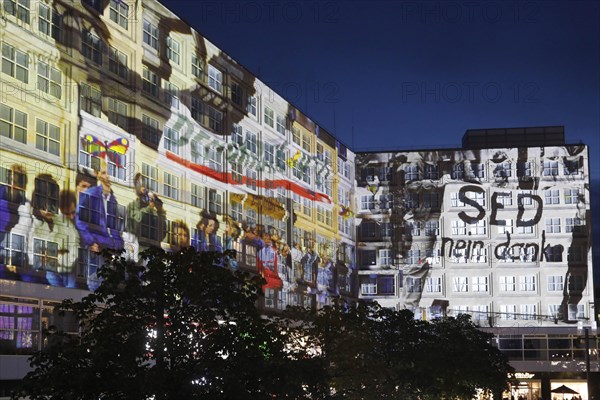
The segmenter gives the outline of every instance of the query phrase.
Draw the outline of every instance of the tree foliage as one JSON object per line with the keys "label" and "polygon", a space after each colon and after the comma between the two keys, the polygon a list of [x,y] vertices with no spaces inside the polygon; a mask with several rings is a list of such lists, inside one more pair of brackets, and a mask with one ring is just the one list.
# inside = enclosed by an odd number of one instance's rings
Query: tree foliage
{"label": "tree foliage", "polygon": [[386,309],[372,303],[347,304],[339,301],[316,312],[300,308],[291,308],[280,316],[265,318],[255,308],[264,281],[259,277],[214,266],[217,254],[188,251],[166,253],[159,249],[150,249],[143,254],[143,266],[113,255],[106,255],[110,262],[99,271],[103,280],[98,289],[79,302],[64,301],[61,307],[75,313],[80,324],[81,336],[75,337],[58,332],[48,334],[48,347],[31,358],[32,371],[24,379],[13,399],[29,396],[32,400],[68,400],[275,399],[470,399],[479,389],[499,391],[504,388],[510,368],[501,353],[490,344],[490,336],[477,329],[466,315],[430,322],[415,320],[411,312]]}
{"label": "tree foliage", "polygon": [[[288,310],[288,329],[297,329],[304,342],[309,342],[313,348],[319,349],[318,357],[323,364],[322,368],[329,391],[327,399],[419,399],[423,400],[458,399],[472,399],[479,389],[489,393],[502,391],[506,387],[508,374],[514,371],[500,351],[490,343],[491,335],[480,331],[471,321],[468,315],[460,315],[456,318],[437,319],[431,322],[415,320],[412,311],[382,308],[376,303],[361,302],[351,307],[343,303],[337,303],[312,313],[302,309]],[[300,326],[296,321],[305,321]]]}

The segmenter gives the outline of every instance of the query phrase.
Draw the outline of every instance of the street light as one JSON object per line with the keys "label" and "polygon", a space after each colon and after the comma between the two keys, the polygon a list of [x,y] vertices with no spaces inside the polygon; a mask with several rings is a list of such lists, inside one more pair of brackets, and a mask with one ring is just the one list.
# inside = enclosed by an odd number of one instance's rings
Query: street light
{"label": "street light", "polygon": [[[586,372],[586,380],[587,394],[588,400],[590,399],[591,392],[590,377],[590,349],[589,342],[590,326],[583,326],[583,321],[578,321],[577,330],[579,336],[583,331],[585,339],[585,350]],[[592,335],[596,335],[597,326],[596,321],[591,321],[591,329]]]}

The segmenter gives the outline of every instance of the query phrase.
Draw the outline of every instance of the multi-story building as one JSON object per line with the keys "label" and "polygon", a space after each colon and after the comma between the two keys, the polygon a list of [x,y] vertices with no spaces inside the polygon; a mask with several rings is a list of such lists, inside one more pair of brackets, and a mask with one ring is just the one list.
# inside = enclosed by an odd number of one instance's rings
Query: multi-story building
{"label": "multi-story building", "polygon": [[353,288],[355,274],[352,207],[354,184],[354,153],[333,136],[156,1],[88,0],[76,1],[4,0],[0,14],[1,71],[0,76],[0,339],[0,380],[5,391],[28,370],[27,355],[44,347],[43,329],[52,326],[77,331],[69,317],[59,317],[54,308],[63,298],[80,298],[98,285],[96,270],[102,262],[97,252],[105,248],[124,248],[128,257],[138,260],[140,251],[151,245],[173,251],[189,245],[201,250],[236,250],[236,257],[223,260],[229,267],[254,271],[265,276],[264,299],[260,305],[267,313],[297,304],[316,308],[328,303],[333,295],[355,299]]}
{"label": "multi-story building", "polygon": [[[430,319],[443,316],[467,313],[482,327],[496,335],[498,345],[510,358],[519,373],[520,383],[514,386],[512,396],[530,399],[549,398],[551,389],[564,383],[588,397],[586,386],[584,328],[595,330],[588,154],[587,146],[565,144],[563,127],[540,128],[472,130],[465,132],[462,149],[450,149],[364,153],[357,153],[357,257],[361,299],[374,299],[384,306],[411,309],[417,318]],[[589,341],[592,351],[593,380],[598,384],[598,345],[595,336]]]}

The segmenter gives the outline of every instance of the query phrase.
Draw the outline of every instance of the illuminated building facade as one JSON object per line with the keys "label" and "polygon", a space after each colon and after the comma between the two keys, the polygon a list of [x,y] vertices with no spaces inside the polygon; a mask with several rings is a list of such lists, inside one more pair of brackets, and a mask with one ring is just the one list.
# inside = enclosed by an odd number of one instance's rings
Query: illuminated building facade
{"label": "illuminated building facade", "polygon": [[125,249],[126,255],[136,261],[144,248],[157,245],[170,252],[190,245],[199,250],[236,250],[236,258],[223,260],[227,267],[255,272],[265,277],[264,298],[259,306],[268,313],[293,304],[317,308],[329,303],[332,296],[355,298],[354,231],[352,214],[354,155],[347,147],[156,1],[83,0],[69,1],[14,0],[2,2],[0,40],[2,51],[0,83],[0,380],[5,383],[20,379],[28,369],[27,355],[45,346],[42,330],[52,325],[75,333],[77,328],[68,317],[60,317],[53,308],[64,298],[80,298],[98,286],[96,270],[103,263],[97,252],[106,248]]}
{"label": "illuminated building facade", "polygon": [[[565,144],[563,127],[470,130],[465,133],[462,149],[357,153],[357,259],[361,299],[375,299],[384,306],[412,310],[417,318],[430,319],[467,313],[480,326],[496,335],[498,345],[510,358],[517,371],[530,377],[521,386],[513,386],[513,398],[537,399],[550,397],[550,390],[564,383],[588,397],[585,376],[585,345],[582,341],[582,326],[595,327],[588,155],[588,148],[581,144]],[[594,334],[590,342],[594,383],[598,383],[598,338]]]}

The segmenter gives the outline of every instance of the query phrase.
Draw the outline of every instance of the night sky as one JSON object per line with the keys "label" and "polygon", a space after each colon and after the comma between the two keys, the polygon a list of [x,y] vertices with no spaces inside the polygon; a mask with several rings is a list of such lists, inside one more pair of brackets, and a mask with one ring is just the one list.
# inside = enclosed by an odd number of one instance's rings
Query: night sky
{"label": "night sky", "polygon": [[161,0],[163,4],[185,20],[208,39],[355,150],[408,149],[459,146],[465,129],[473,128],[516,127],[564,124],[567,143],[588,143],[592,157],[592,178],[597,179],[600,174],[600,90],[600,3],[593,1],[462,2],[458,1],[233,1]]}

